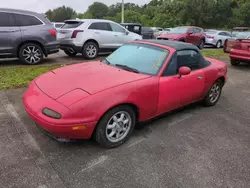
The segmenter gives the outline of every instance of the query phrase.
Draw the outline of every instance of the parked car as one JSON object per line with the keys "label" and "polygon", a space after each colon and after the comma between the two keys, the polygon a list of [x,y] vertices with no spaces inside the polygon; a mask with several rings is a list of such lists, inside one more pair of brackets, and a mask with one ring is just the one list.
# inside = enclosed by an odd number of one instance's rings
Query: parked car
{"label": "parked car", "polygon": [[234,42],[231,50],[230,51],[230,55],[231,64],[234,66],[238,65],[242,62],[246,62],[250,63],[250,35],[245,39],[238,39]]}
{"label": "parked car", "polygon": [[127,29],[129,31],[135,33],[139,35],[142,35],[142,25],[139,23],[122,23],[119,25],[121,25]]}
{"label": "parked car", "polygon": [[154,39],[155,39],[160,35],[162,34],[163,30],[163,28],[159,27],[151,27],[151,28],[154,32]]}
{"label": "parked car", "polygon": [[157,37],[157,39],[162,40],[169,40],[180,41],[184,42],[191,43],[197,46],[201,49],[204,47],[205,41],[205,34],[202,28],[197,27],[193,26],[182,26],[174,28],[166,34],[161,34],[161,35]]}
{"label": "parked car", "polygon": [[122,144],[130,137],[137,122],[143,122],[170,111],[197,101],[203,101],[205,106],[212,106],[216,104],[220,97],[222,89],[227,79],[227,65],[223,62],[209,58],[204,58],[196,46],[188,43],[158,40],[141,40],[127,43],[122,46],[104,60],[87,63],[71,65],[51,71],[40,76],[32,81],[24,95],[23,102],[25,109],[38,125],[43,130],[57,139],[88,139],[93,136],[99,144],[105,147],[110,148],[116,147]]}
{"label": "parked car", "polygon": [[31,65],[32,64],[37,64],[41,62],[45,56],[55,53],[59,52],[59,44],[56,40],[56,31],[52,24],[44,15],[33,12],[21,10],[7,9],[0,8],[0,58],[4,58],[15,57],[19,58],[23,63]]}
{"label": "parked car", "polygon": [[250,30],[250,28],[248,27],[235,27],[232,29],[232,33],[233,35],[238,33],[239,32],[245,32]]}
{"label": "parked car", "polygon": [[249,38],[250,34],[250,31],[245,31],[243,32],[239,32],[232,34],[232,38],[228,39],[225,42],[224,47],[223,49],[225,53],[230,53],[232,47],[234,43],[237,39],[245,39]]}
{"label": "parked car", "polygon": [[84,19],[80,20],[78,19],[76,20],[71,20],[65,21],[65,23],[59,30],[58,28],[58,33],[57,38],[60,43],[60,48],[69,56],[74,56],[78,53],[82,53],[83,56],[87,59],[93,59],[97,56],[99,52],[110,52],[115,50],[128,41],[139,40],[143,38],[139,35],[129,31],[125,28],[118,24],[112,21],[107,20],[89,19]]}
{"label": "parked car", "polygon": [[143,39],[153,39],[154,37],[154,31],[149,27],[142,27],[142,35]]}
{"label": "parked car", "polygon": [[219,48],[223,47],[226,40],[232,38],[232,37],[231,33],[226,31],[212,30],[208,30],[205,32],[206,38],[205,43],[208,45],[212,45],[217,48]]}
{"label": "parked car", "polygon": [[54,27],[57,29],[57,28],[61,28],[64,24],[64,22],[53,22]]}

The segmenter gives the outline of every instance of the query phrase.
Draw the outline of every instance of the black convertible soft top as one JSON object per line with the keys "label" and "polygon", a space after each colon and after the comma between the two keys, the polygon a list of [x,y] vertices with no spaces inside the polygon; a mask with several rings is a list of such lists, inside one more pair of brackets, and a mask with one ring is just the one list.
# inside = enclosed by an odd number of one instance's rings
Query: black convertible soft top
{"label": "black convertible soft top", "polygon": [[197,51],[198,50],[200,49],[196,46],[190,43],[181,42],[177,41],[163,40],[139,40],[143,42],[148,42],[162,45],[171,47],[177,50],[189,50],[187,49],[191,50],[192,49]]}

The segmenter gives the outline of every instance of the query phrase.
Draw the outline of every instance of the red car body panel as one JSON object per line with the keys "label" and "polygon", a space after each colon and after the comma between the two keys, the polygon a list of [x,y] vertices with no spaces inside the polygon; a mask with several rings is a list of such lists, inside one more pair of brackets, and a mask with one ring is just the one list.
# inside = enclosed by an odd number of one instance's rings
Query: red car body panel
{"label": "red car body panel", "polygon": [[[24,106],[27,112],[42,128],[56,136],[61,138],[72,139],[86,139],[90,138],[98,122],[107,111],[118,105],[125,104],[131,105],[138,110],[138,121],[145,121],[172,110],[199,100],[203,99],[212,85],[218,78],[223,77],[226,81],[227,77],[227,69],[226,64],[217,60],[208,59],[212,64],[205,68],[193,71],[188,75],[180,77],[178,75],[166,77],[161,76],[176,49],[170,47],[149,42],[138,41],[137,43],[145,43],[165,48],[169,50],[169,55],[157,76],[152,76],[130,72],[98,62],[73,65],[57,69],[52,72],[46,73],[32,81],[28,89],[23,96],[23,100]],[[54,119],[46,116],[41,112],[44,107],[52,109],[61,114],[62,119]],[[84,129],[72,129],[76,126],[84,126]],[[196,78],[200,76],[204,78],[200,81]]]}
{"label": "red car body panel", "polygon": [[231,59],[233,59],[250,62],[250,39],[239,39],[235,41],[230,52],[230,55],[229,55]]}
{"label": "red car body panel", "polygon": [[164,33],[157,37],[157,39],[169,39],[179,41],[183,41],[194,44],[195,45],[199,45],[201,41],[201,40],[205,39],[205,34],[204,32],[200,33],[195,33],[189,34],[191,28],[197,28],[199,27],[189,26],[187,32],[183,34],[178,34],[168,33],[164,34]]}

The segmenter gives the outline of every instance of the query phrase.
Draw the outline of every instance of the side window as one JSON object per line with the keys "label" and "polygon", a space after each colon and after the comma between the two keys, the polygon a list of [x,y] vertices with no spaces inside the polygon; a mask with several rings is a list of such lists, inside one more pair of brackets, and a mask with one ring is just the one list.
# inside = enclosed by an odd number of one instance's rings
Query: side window
{"label": "side window", "polygon": [[198,28],[194,28],[194,33],[200,33],[201,31],[202,30]]}
{"label": "side window", "polygon": [[221,32],[217,35],[224,36],[226,36],[226,33],[225,32]]}
{"label": "side window", "polygon": [[111,31],[111,28],[109,24],[104,22],[94,22],[96,23],[92,23],[89,27],[88,29],[94,30],[98,30]]}
{"label": "side window", "polygon": [[181,51],[177,51],[177,55],[178,69],[183,66],[187,66],[188,67],[192,70],[195,70],[200,68],[200,57],[199,53],[193,50],[183,50]]}
{"label": "side window", "polygon": [[12,13],[0,12],[0,27],[11,27],[15,26],[15,24],[14,17]]}
{"label": "side window", "polygon": [[120,26],[117,24],[113,23],[109,23],[112,29],[112,31],[116,32],[125,33],[125,29]]}
{"label": "side window", "polygon": [[44,23],[42,22],[37,18],[35,16],[27,15],[19,14],[15,14],[15,18],[17,22],[18,25],[21,26],[32,26],[41,25]]}
{"label": "side window", "polygon": [[172,57],[163,74],[163,76],[169,76],[176,75],[178,72],[177,56],[176,52]]}
{"label": "side window", "polygon": [[188,31],[190,33],[194,33],[195,32],[193,28],[189,28]]}

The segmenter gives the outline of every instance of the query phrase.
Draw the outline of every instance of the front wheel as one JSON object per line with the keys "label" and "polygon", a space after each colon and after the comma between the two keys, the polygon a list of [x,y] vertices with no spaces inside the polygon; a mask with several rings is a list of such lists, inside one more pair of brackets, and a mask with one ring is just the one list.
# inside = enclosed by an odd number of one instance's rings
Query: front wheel
{"label": "front wheel", "polygon": [[43,51],[39,45],[32,43],[28,43],[23,45],[22,45],[19,51],[19,57],[22,62],[26,64],[31,65],[39,64],[43,59],[44,54]]}
{"label": "front wheel", "polygon": [[123,105],[112,109],[103,116],[101,120],[98,124],[96,129],[95,136],[96,141],[103,147],[108,148],[112,148],[117,147],[123,144],[129,138],[133,131],[135,126],[136,118],[134,110],[129,106]]}
{"label": "front wheel", "polygon": [[203,40],[201,40],[199,46],[198,45],[199,49],[203,49],[205,44],[205,41]]}
{"label": "front wheel", "polygon": [[240,61],[235,59],[230,59],[231,64],[232,66],[236,66],[240,64]]}
{"label": "front wheel", "polygon": [[216,105],[216,104],[218,101],[221,95],[223,84],[221,80],[217,80],[212,86],[209,91],[207,95],[204,100],[204,105],[207,106],[207,107]]}

